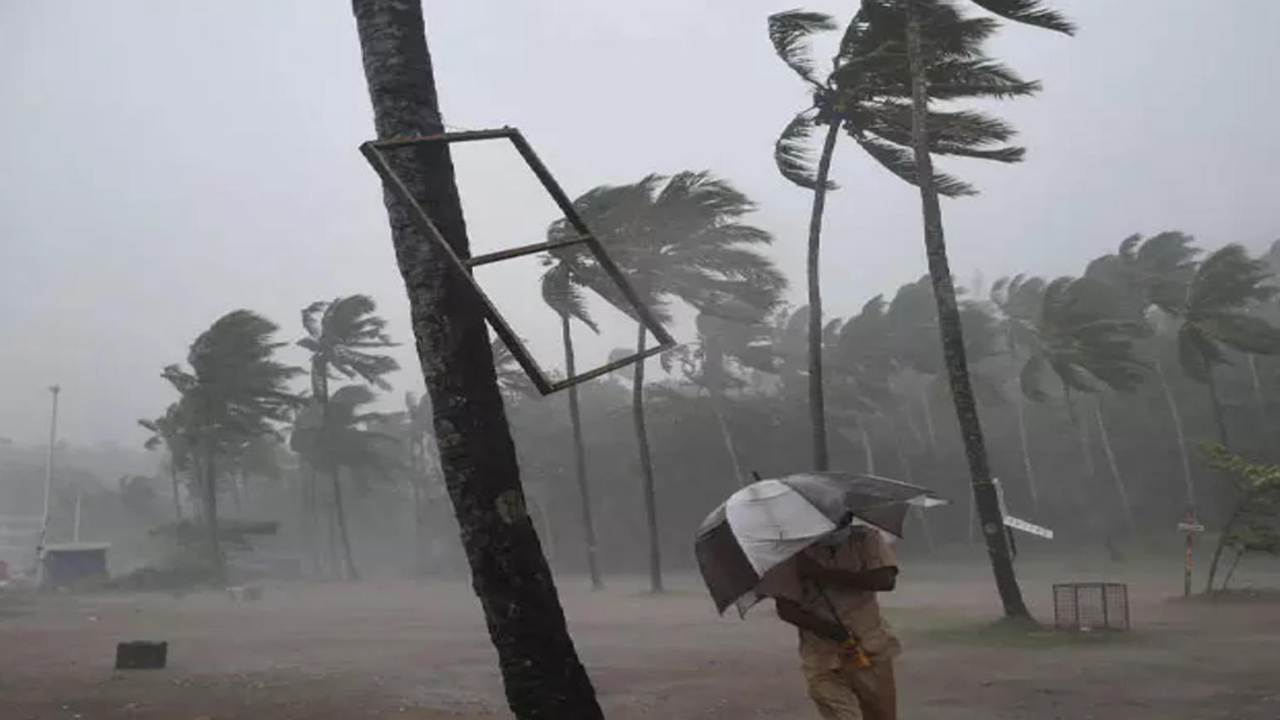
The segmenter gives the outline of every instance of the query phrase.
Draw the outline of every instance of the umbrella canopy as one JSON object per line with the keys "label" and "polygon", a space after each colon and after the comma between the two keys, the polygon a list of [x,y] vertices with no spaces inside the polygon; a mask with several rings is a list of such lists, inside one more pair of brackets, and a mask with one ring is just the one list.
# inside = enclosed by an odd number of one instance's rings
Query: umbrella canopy
{"label": "umbrella canopy", "polygon": [[752,592],[767,572],[832,532],[852,522],[869,525],[901,538],[906,511],[912,505],[927,507],[946,503],[926,488],[870,475],[829,472],[814,472],[758,481],[735,492],[703,521],[695,540],[695,553],[703,578],[720,613],[735,603],[742,613],[761,599]]}

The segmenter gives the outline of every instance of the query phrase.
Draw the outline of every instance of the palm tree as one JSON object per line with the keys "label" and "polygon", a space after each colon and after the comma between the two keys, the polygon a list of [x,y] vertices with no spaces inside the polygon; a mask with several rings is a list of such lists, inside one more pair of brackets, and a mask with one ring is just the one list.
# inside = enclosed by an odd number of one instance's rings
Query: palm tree
{"label": "palm tree", "polygon": [[[896,370],[908,369],[928,379],[920,388],[920,401],[929,438],[929,452],[936,457],[938,446],[933,409],[934,401],[950,403],[948,386],[942,380],[946,368],[938,337],[937,307],[934,299],[930,279],[926,274],[915,282],[901,286],[887,308],[885,322],[890,344],[887,351]],[[976,300],[960,303],[967,359],[974,365],[997,354],[997,333],[992,316]],[[998,384],[980,372],[972,371],[970,375],[976,397],[990,404],[997,404],[1005,400]],[[966,528],[972,543],[976,516],[976,503],[971,496]],[[909,403],[904,403],[904,414],[910,418]],[[1032,493],[1034,499],[1034,479]]]}
{"label": "palm tree", "polygon": [[[814,469],[825,470],[828,464],[821,339],[824,324],[819,277],[820,239],[827,191],[836,187],[828,177],[838,134],[842,128],[874,160],[899,178],[914,184],[917,170],[912,154],[911,109],[905,100],[911,94],[905,55],[891,51],[901,38],[893,23],[884,22],[882,8],[865,6],[847,26],[829,74],[821,77],[815,69],[809,40],[817,33],[835,30],[838,24],[825,14],[795,10],[769,16],[769,35],[778,56],[803,80],[812,97],[812,105],[790,121],[775,144],[775,160],[783,177],[814,193],[807,250],[809,397]],[[931,147],[937,153],[1011,162],[1021,159],[1021,148],[1001,146],[1014,135],[1010,126],[980,113],[931,111],[928,120],[935,134]],[[953,63],[930,75],[949,98],[1027,94],[1038,88],[991,63]],[[961,56],[972,55],[996,27],[991,20],[955,18],[951,23],[930,25],[931,40]],[[932,180],[940,193],[957,196],[973,193],[971,186],[941,174]],[[810,142],[814,129],[826,126],[824,141],[815,167]]]}
{"label": "palm tree", "polygon": [[[302,310],[301,321],[307,335],[296,343],[311,353],[311,388],[313,401],[318,406],[321,420],[326,421],[329,416],[329,381],[337,376],[353,379],[358,378],[383,390],[390,389],[384,376],[398,368],[398,363],[389,356],[371,351],[396,345],[385,332],[386,321],[375,314],[377,305],[369,296],[358,294],[313,303]],[[338,522],[345,559],[345,574],[349,580],[358,579],[351,555],[339,482],[339,464],[329,463],[330,479],[334,502],[333,511]]]}
{"label": "palm tree", "polygon": [[[598,327],[588,312],[582,290],[569,264],[548,256],[543,261],[551,266],[543,275],[541,281],[543,300],[557,315],[560,321],[562,341],[567,377],[572,378],[576,373],[576,361],[572,336],[572,320],[577,319],[598,334]],[[599,565],[597,544],[586,464],[586,454],[582,428],[578,387],[571,384],[567,392],[574,456],[574,465],[580,503],[580,513],[590,579],[594,590],[604,589]]]}
{"label": "palm tree", "polygon": [[1020,287],[1042,287],[1036,314],[1030,323],[1018,325],[1019,344],[1028,356],[1020,374],[1021,392],[1037,403],[1049,398],[1043,387],[1045,370],[1051,370],[1060,385],[1068,414],[1078,433],[1088,476],[1095,473],[1088,437],[1088,426],[1077,417],[1072,392],[1096,394],[1093,413],[1129,531],[1135,533],[1135,523],[1127,489],[1118,465],[1097,394],[1105,388],[1122,393],[1134,392],[1143,382],[1146,366],[1135,358],[1133,342],[1142,329],[1137,322],[1120,317],[1106,285],[1088,276],[1081,278],[1060,277],[1045,285],[1032,282]]}
{"label": "palm tree", "polygon": [[[396,152],[395,165],[408,197],[385,196],[397,260],[406,287],[420,363],[433,410],[442,471],[458,521],[473,580],[498,657],[510,708],[517,718],[574,718],[600,720],[602,716],[593,688],[571,640],[549,568],[524,505],[519,466],[496,379],[483,314],[430,232],[415,225],[407,205],[410,199],[424,209],[441,238],[463,257],[469,255],[469,244],[449,149],[420,146]],[[378,138],[435,135],[444,132],[420,3],[395,0],[352,0]]]}
{"label": "palm tree", "polygon": [[[574,201],[578,212],[609,251],[640,297],[661,321],[669,319],[666,306],[678,299],[701,313],[735,319],[743,308],[772,308],[786,283],[772,262],[753,248],[773,242],[770,233],[741,221],[756,205],[728,182],[705,172],[684,171],[667,178],[652,174],[631,185],[595,187]],[[644,362],[635,364],[632,392],[632,415],[637,439],[649,537],[651,589],[662,592],[661,562],[651,453],[644,411]],[[581,282],[625,312],[634,313],[590,256],[582,251],[563,250],[552,253],[568,265]],[[550,240],[566,239],[574,230],[560,220],[547,231]],[[647,348],[647,330],[638,323],[637,353]]]}
{"label": "palm tree", "polygon": [[1036,343],[1035,325],[1044,291],[1044,281],[1039,278],[1028,278],[1022,274],[1009,278],[1001,278],[992,284],[989,299],[998,312],[1000,332],[1004,340],[1004,350],[1014,380],[1018,387],[1012,394],[1019,437],[1021,454],[1033,508],[1039,510],[1039,485],[1030,447],[1026,418],[1025,400],[1027,393],[1021,386],[1021,365]]}
{"label": "palm tree", "polygon": [[302,370],[275,361],[274,354],[284,344],[273,341],[279,326],[249,310],[236,310],[220,318],[191,345],[187,359],[190,371],[175,365],[167,366],[161,374],[181,393],[176,414],[189,419],[196,476],[208,539],[209,560],[214,574],[223,575],[223,560],[220,548],[217,515],[217,484],[219,476],[219,462],[234,445],[250,438],[275,432],[275,425],[287,421],[292,410],[301,403],[288,389],[286,384]]}
{"label": "palm tree", "polygon": [[384,420],[383,414],[363,412],[359,408],[372,402],[375,396],[369,388],[361,385],[350,385],[338,388],[324,405],[314,401],[299,414],[290,441],[291,448],[312,467],[325,471],[333,478],[332,489],[333,510],[339,533],[343,555],[344,576],[350,580],[358,580],[359,576],[355,563],[343,500],[341,475],[344,468],[351,474],[377,474],[387,478],[400,466],[392,450],[400,443],[395,436],[371,430],[367,425]]}
{"label": "palm tree", "polygon": [[179,473],[188,472],[192,463],[192,440],[189,433],[189,420],[182,415],[183,408],[180,403],[172,403],[166,410],[165,414],[152,420],[140,419],[137,423],[152,434],[144,443],[144,449],[154,450],[163,445],[169,453],[168,462],[176,522],[181,522],[183,517],[179,479]]}
{"label": "palm tree", "polygon": [[695,319],[697,342],[686,349],[690,356],[690,372],[686,372],[687,379],[706,392],[738,485],[743,486],[751,480],[744,467],[729,423],[728,396],[730,391],[743,388],[749,383],[740,376],[746,372],[774,372],[777,361],[769,344],[770,329],[765,320],[779,298],[775,297],[766,298],[769,307],[740,308],[732,320],[719,315],[700,313]]}
{"label": "palm tree", "polygon": [[1241,245],[1230,244],[1212,253],[1199,265],[1186,288],[1184,303],[1171,303],[1165,308],[1178,322],[1177,336],[1180,364],[1187,376],[1208,388],[1219,445],[1230,448],[1230,439],[1215,373],[1216,366],[1231,362],[1223,350],[1230,349],[1251,355],[1280,355],[1280,330],[1265,320],[1250,313],[1255,304],[1266,302],[1276,296],[1280,288],[1269,284],[1273,277],[1265,261],[1251,258]]}
{"label": "palm tree", "polygon": [[404,398],[405,406],[403,428],[406,440],[411,492],[414,501],[415,533],[415,551],[417,555],[418,572],[425,575],[428,570],[426,554],[427,542],[427,511],[431,498],[431,486],[429,478],[435,476],[431,455],[428,451],[428,443],[431,432],[431,408],[427,398],[417,399],[413,393],[406,393]]}
{"label": "palm tree", "polygon": [[[1140,235],[1132,235],[1121,242],[1116,253],[1097,258],[1088,265],[1085,275],[1107,284],[1120,317],[1146,325],[1150,333],[1153,323],[1148,311],[1157,310],[1169,317],[1185,304],[1189,285],[1196,272],[1196,257],[1199,253],[1191,236],[1177,231],[1166,231],[1145,239]],[[1194,484],[1183,419],[1159,357],[1153,361],[1152,368],[1174,425],[1175,437],[1184,478],[1187,507],[1193,511],[1196,504]]]}
{"label": "palm tree", "polygon": [[[1006,81],[990,87],[990,96],[1003,97],[1031,92],[1030,87],[1010,94],[1008,85],[1016,76],[992,62],[970,48],[967,53],[934,41],[937,26],[946,26],[958,20],[955,8],[944,0],[889,0],[882,5],[876,0],[864,0],[863,8],[877,7],[892,11],[881,14],[889,24],[895,23],[900,5],[905,5],[905,36],[911,91],[911,134],[916,170],[915,175],[921,196],[926,252],[937,304],[943,350],[956,411],[970,469],[976,501],[1005,614],[1010,617],[1029,617],[1013,567],[1009,545],[1004,532],[997,493],[993,484],[981,424],[968,373],[961,317],[946,251],[939,196],[943,191],[935,181],[932,157],[937,134],[930,122],[929,98],[946,99],[952,88],[937,81],[936,76],[953,67],[984,68]],[[974,0],[978,5],[1007,19],[1069,33],[1074,27],[1057,13],[1043,8],[1038,0]],[[975,82],[968,90],[984,89],[982,82]],[[973,82],[961,80],[961,87]]]}

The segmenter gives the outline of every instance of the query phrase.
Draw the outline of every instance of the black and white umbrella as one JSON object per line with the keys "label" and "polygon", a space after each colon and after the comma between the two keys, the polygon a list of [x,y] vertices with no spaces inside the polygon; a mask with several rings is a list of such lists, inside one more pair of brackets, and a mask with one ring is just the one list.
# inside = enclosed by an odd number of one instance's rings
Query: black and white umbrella
{"label": "black and white umbrella", "polygon": [[760,599],[753,591],[766,573],[817,541],[849,523],[866,524],[901,538],[906,511],[911,506],[929,507],[946,503],[926,488],[870,475],[832,472],[813,472],[757,481],[735,492],[705,519],[696,535],[695,552],[699,568],[719,613],[735,604],[742,614]]}

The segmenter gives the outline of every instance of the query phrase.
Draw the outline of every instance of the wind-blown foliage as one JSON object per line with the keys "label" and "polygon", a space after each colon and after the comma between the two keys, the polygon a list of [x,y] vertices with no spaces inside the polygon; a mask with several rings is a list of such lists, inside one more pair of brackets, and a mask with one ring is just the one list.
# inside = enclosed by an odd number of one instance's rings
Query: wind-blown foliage
{"label": "wind-blown foliage", "polygon": [[286,422],[301,402],[286,385],[302,371],[275,360],[274,355],[284,344],[273,340],[279,326],[249,310],[236,310],[220,318],[192,344],[187,359],[190,370],[174,365],[167,366],[161,374],[180,394],[178,413],[188,418],[195,451],[204,523],[208,532],[210,560],[216,572],[222,573],[222,557],[218,542],[217,505],[218,462],[237,444],[250,438],[275,432],[278,424]]}
{"label": "wind-blown foliage", "polygon": [[[752,320],[775,307],[787,282],[771,261],[758,250],[774,241],[771,234],[744,221],[756,205],[733,185],[707,172],[684,171],[668,177],[650,175],[630,185],[596,187],[574,200],[575,209],[605,246],[640,298],[661,323],[671,321],[671,304],[678,301],[702,314],[728,320]],[[642,471],[650,539],[650,578],[653,591],[662,590],[661,568],[651,458],[643,405],[644,363],[636,363],[633,387],[633,414]],[[591,254],[572,246],[551,251],[552,258],[568,267],[576,281],[633,317],[635,313]],[[549,226],[548,241],[561,241],[577,235],[568,222],[561,219]],[[643,353],[647,342],[647,331],[638,327],[637,350]]]}

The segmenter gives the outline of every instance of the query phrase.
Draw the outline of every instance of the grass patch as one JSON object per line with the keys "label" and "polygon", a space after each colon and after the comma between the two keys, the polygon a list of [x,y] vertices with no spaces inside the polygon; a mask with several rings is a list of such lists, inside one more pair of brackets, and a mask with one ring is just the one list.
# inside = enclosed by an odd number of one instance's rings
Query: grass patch
{"label": "grass patch", "polygon": [[992,623],[973,623],[941,625],[920,629],[911,634],[917,639],[926,642],[943,644],[1034,649],[1056,649],[1061,648],[1130,645],[1143,639],[1140,633],[1108,631],[1074,632],[1055,631],[1051,628],[1026,621],[1010,620],[1002,620]]}

